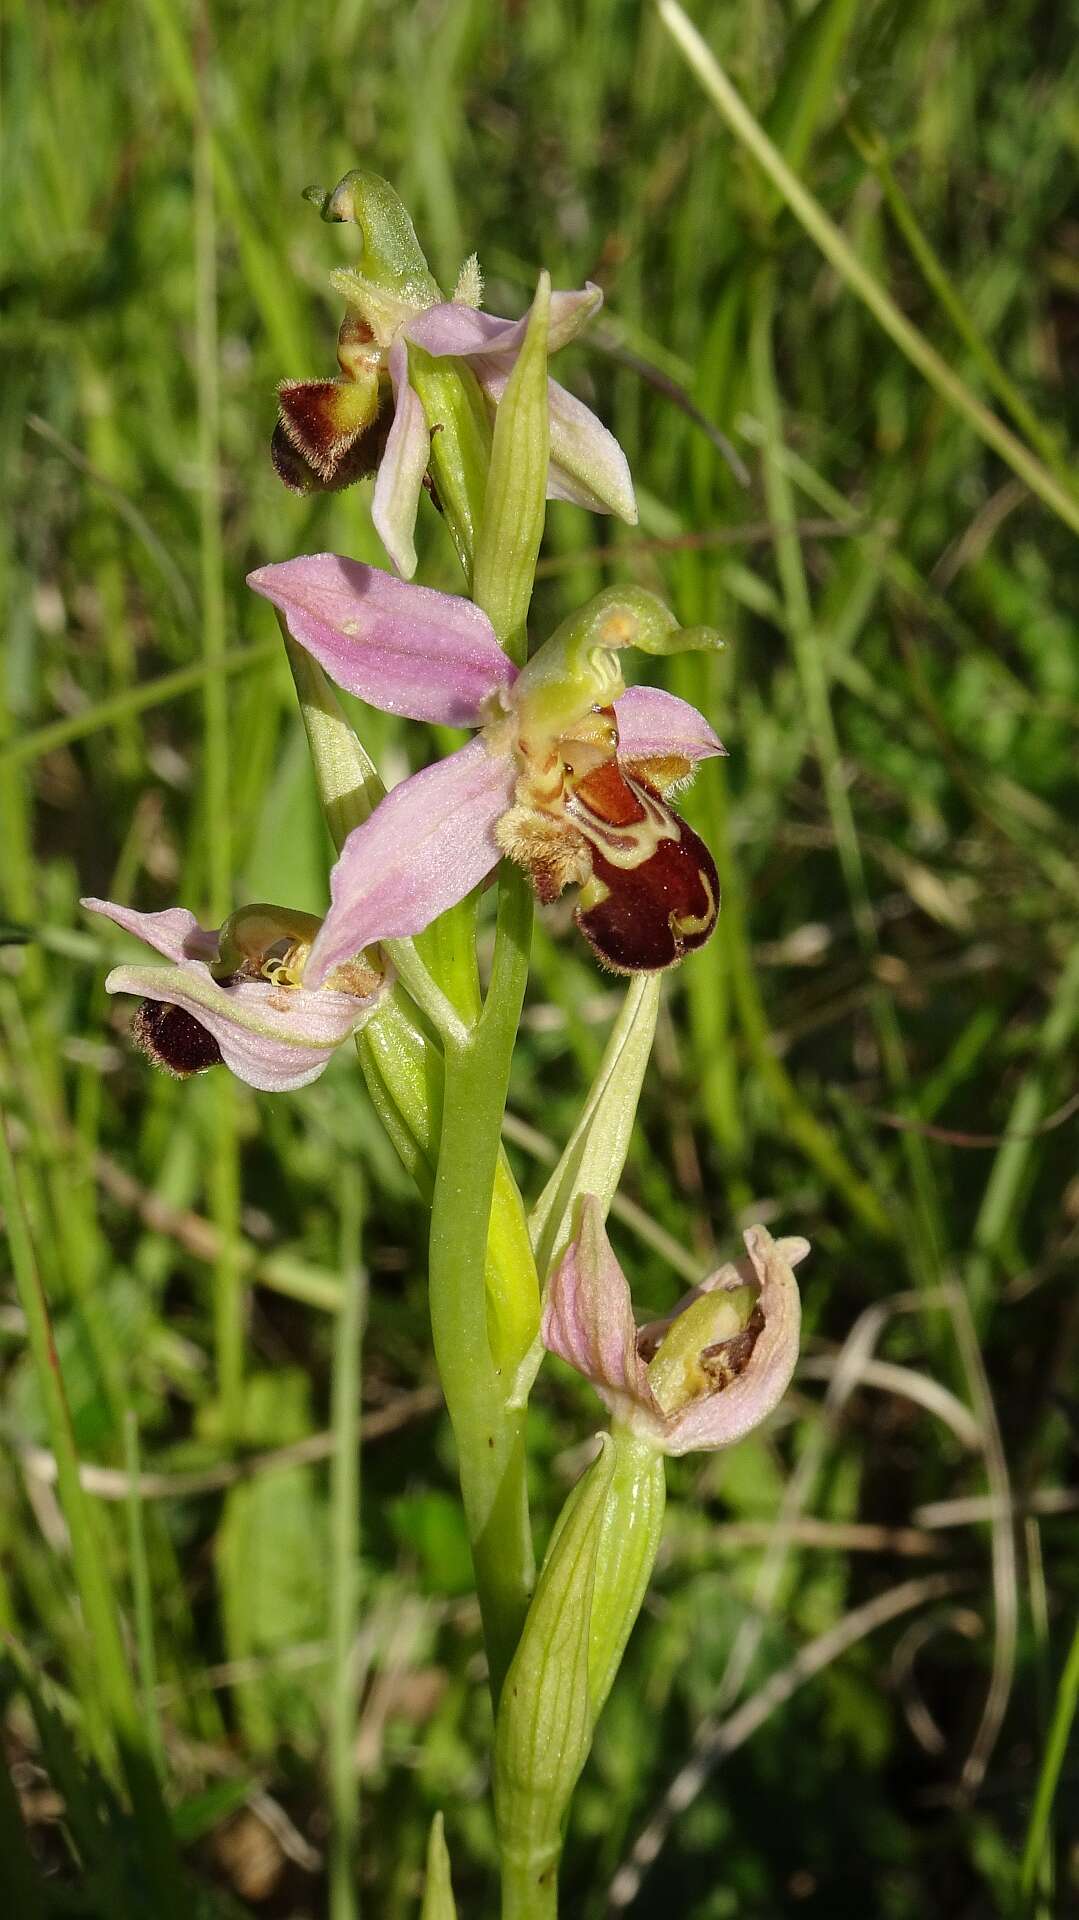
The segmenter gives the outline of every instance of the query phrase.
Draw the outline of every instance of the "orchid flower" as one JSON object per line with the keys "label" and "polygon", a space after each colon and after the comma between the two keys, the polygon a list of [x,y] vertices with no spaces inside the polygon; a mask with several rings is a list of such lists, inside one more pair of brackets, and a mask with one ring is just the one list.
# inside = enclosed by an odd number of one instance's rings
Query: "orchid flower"
{"label": "orchid flower", "polygon": [[142,1001],[133,1026],[133,1037],[150,1059],[181,1079],[222,1063],[247,1084],[264,1091],[285,1091],[305,1086],[320,1076],[336,1048],[363,1026],[380,999],[386,978],[360,957],[337,969],[318,987],[304,985],[305,964],[321,925],[315,916],[265,905],[243,907],[216,931],[207,930],[183,907],[144,914],[98,898],[83,898],[82,907],[106,917],[165,957],[170,965],[123,965],[112,969],[105,982],[107,992],[139,995]]}
{"label": "orchid flower", "polygon": [[[398,573],[409,579],[415,571],[414,525],[430,456],[432,427],[409,377],[409,346],[466,363],[476,377],[492,412],[500,399],[524,339],[527,318],[515,322],[478,311],[483,285],[475,255],[463,267],[453,298],[447,302],[428,269],[408,215],[387,182],[360,169],[347,175],[329,196],[310,189],[326,220],[357,224],[365,241],[361,270],[341,269],[330,277],[348,303],[338,342],[339,378],[283,381],[278,391],[280,418],[271,449],[279,477],[296,490],[337,489],[377,472],[372,512],[375,527]],[[549,381],[550,455],[547,495],[637,522],[635,498],[627,461],[616,440],[591,411],[555,382]],[[583,290],[551,295],[549,352],[569,343],[602,305],[602,290],[589,283]]]}
{"label": "orchid flower", "polygon": [[799,1236],[775,1240],[760,1224],[745,1231],[746,1256],[721,1267],[689,1292],[668,1317],[637,1329],[627,1280],[607,1239],[600,1202],[588,1194],[582,1202],[580,1230],[552,1276],[542,1322],[542,1343],[592,1383],[617,1424],[670,1455],[723,1448],[744,1437],[775,1408],[789,1384],[798,1354],[800,1299],[792,1268],[809,1253],[809,1242]]}
{"label": "orchid flower", "polygon": [[564,624],[518,673],[484,614],[468,600],[400,582],[381,571],[327,553],[261,568],[248,583],[278,608],[293,639],[310,653],[338,685],[383,710],[421,720],[480,728],[478,739],[396,786],[347,840],[331,877],[332,906],[312,949],[305,978],[316,985],[375,938],[414,935],[483,880],[504,853],[528,870],[539,900],[550,903],[571,883],[581,888],[574,918],[602,962],[618,972],[659,971],[705,943],[714,928],[719,906],[719,880],[708,848],[663,798],[702,759],[725,751],[704,717],[691,704],[655,688],[625,688],[617,655],[628,645],[656,653],[719,644],[709,629],[680,630],[664,605],[643,589],[610,590]]}

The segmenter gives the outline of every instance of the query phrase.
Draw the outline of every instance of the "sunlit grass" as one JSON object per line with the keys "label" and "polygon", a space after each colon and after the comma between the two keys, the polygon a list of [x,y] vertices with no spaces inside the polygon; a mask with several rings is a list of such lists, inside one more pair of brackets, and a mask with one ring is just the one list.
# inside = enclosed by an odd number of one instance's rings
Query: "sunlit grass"
{"label": "sunlit grass", "polygon": [[[0,1318],[6,1386],[0,1520],[5,1722],[16,1795],[0,1811],[17,1912],[142,1918],[189,1899],[170,1862],[178,1846],[211,1914],[349,1914],[349,1768],[360,1774],[358,1905],[381,1920],[416,1915],[431,1815],[444,1810],[461,1914],[488,1911],[493,1857],[480,1773],[485,1709],[467,1551],[429,1356],[422,1213],[347,1059],[290,1099],[152,1078],[99,984],[113,946],[85,929],[79,893],[220,913],[246,898],[321,907],[328,855],[290,682],[267,611],[242,585],[250,566],[327,547],[378,560],[362,491],[302,502],[279,488],[266,457],[277,379],[331,371],[337,320],[325,277],[351,244],[299,198],[362,161],[393,178],[445,283],[477,246],[494,311],[521,311],[544,264],[557,285],[603,284],[606,335],[564,357],[559,375],[608,414],[640,478],[641,529],[552,510],[535,614],[538,632],[611,579],[636,579],[728,635],[722,659],[673,662],[670,685],[707,708],[731,754],[686,800],[720,861],[726,902],[716,941],[668,984],[616,1236],[640,1301],[662,1307],[751,1214],[811,1236],[806,1378],[766,1437],[674,1477],[666,1554],[580,1792],[567,1862],[566,1910],[596,1920],[641,1831],[664,1834],[657,1862],[618,1880],[640,1915],[1023,1913],[1055,1914],[1076,1898],[1065,1742],[1074,1706],[1074,1656],[1054,1709],[1075,1615],[1075,1511],[1068,1503],[1076,1234],[1074,1121],[1041,1131],[1073,1091],[1079,1004],[1075,838],[1079,631],[1074,575],[1076,53],[1061,10],[1033,5],[753,5],[696,12],[725,76],[820,218],[729,128],[649,6],[460,3],[289,8],[20,4],[8,16],[0,540],[8,614],[0,691],[0,920],[41,938],[0,948],[0,1085],[12,1161],[3,1202],[14,1288]],[[573,1088],[596,1070],[619,998],[553,909],[539,934],[507,1140],[530,1197],[573,1123]],[[559,1489],[575,1475],[592,1414],[553,1373],[535,1397],[534,1449]],[[361,1185],[367,1308],[361,1569],[349,1523]],[[353,707],[365,744],[393,780],[423,751],[418,730]],[[1008,1500],[1033,1513],[1044,1569],[1047,1640],[1009,1521]],[[455,589],[453,548],[424,503],[420,578]],[[673,380],[749,466],[747,488],[668,388]],[[73,1439],[50,1367],[36,1275],[47,1297]],[[1002,1140],[977,1148],[920,1134],[920,1124]],[[714,1794],[694,1760],[710,1740],[724,1764]],[[947,1525],[940,1503],[971,1497],[977,1518]]]}

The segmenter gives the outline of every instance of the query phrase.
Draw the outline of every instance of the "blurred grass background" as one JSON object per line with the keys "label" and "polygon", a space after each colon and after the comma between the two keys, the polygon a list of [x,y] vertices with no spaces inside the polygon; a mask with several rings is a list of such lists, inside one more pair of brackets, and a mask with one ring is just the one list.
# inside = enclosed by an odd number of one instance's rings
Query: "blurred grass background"
{"label": "blurred grass background", "polygon": [[[885,338],[727,133],[650,8],[604,0],[341,0],[317,9],[161,0],[8,0],[3,51],[5,130],[1,546],[7,614],[0,686],[0,910],[30,940],[0,948],[6,1228],[21,1293],[0,1310],[5,1463],[0,1470],[2,1705],[13,1789],[0,1795],[2,1850],[18,1916],[192,1913],[174,1875],[178,1841],[209,1915],[348,1916],[349,1770],[359,1772],[360,1904],[386,1920],[417,1913],[425,1829],[445,1809],[461,1915],[490,1911],[493,1862],[477,1615],[426,1327],[423,1219],[346,1056],[303,1094],[268,1100],[217,1075],[180,1087],[146,1069],[101,984],[117,940],[78,913],[80,892],[218,915],[256,897],[321,910],[328,855],[285,665],[266,608],[242,584],[250,566],[327,546],[378,561],[363,491],[303,502],[280,489],[267,459],[277,379],[331,371],[338,313],[325,276],[351,249],[299,196],[363,162],[397,185],[443,284],[477,247],[493,311],[520,312],[542,262],[561,286],[599,280],[608,309],[559,374],[613,422],[640,485],[640,529],[551,509],[536,632],[610,580],[638,579],[729,636],[720,662],[674,662],[669,684],[705,704],[732,756],[700,777],[687,809],[718,852],[726,896],[719,936],[670,983],[616,1233],[640,1303],[662,1307],[753,1218],[811,1236],[804,1367],[779,1419],[729,1456],[678,1463],[661,1567],[578,1797],[565,1874],[567,1914],[945,1916],[1079,1912],[1079,1838],[1061,1673],[1076,1618],[1075,1378],[1078,1191],[1073,1120],[1079,992],[1075,836],[1079,610],[1069,529],[1037,502]],[[1043,0],[749,1],[696,14],[742,93],[882,287],[1069,490],[1079,335],[1077,9]],[[510,1147],[529,1191],[568,1131],[618,998],[558,909],[544,917],[511,1099]],[[534,1405],[535,1494],[542,1532],[578,1468],[594,1409],[563,1370],[546,1371]],[[433,750],[419,729],[358,712],[363,739],[394,779]],[[31,1280],[46,1288],[85,1492],[65,1451]],[[363,1311],[363,1520],[358,1565],[350,1521],[356,1330]],[[449,541],[423,505],[421,579],[457,588]],[[1035,1794],[1053,1726],[1063,1781],[1054,1830]],[[728,434],[749,470],[739,486],[706,425]]]}

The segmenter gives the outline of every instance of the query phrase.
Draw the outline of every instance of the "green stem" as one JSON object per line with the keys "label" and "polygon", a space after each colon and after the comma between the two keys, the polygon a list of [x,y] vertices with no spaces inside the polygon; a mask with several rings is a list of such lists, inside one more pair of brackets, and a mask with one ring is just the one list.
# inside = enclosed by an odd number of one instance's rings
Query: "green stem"
{"label": "green stem", "polygon": [[1033,1898],[1047,1842],[1053,1802],[1079,1701],[1079,1620],[1077,1622],[1057,1692],[1055,1705],[1028,1827],[1021,1865],[1021,1884],[1024,1896],[1028,1901]]}
{"label": "green stem", "polygon": [[[507,1276],[519,1293],[514,1302],[489,1301],[485,1273],[492,1202],[511,1058],[527,979],[533,900],[525,874],[507,865],[500,879],[498,924],[491,982],[481,1018],[463,1043],[447,1043],[441,1143],[432,1206],[430,1257],[430,1300],[435,1353],[458,1449],[460,1476],[486,1638],[493,1697],[497,1697],[527,1610],[534,1570],[527,1506],[523,1411],[506,1406],[517,1366],[535,1333],[539,1304],[534,1275]],[[521,1297],[526,1287],[531,1295],[522,1325]]]}
{"label": "green stem", "polygon": [[1079,533],[1079,499],[1062,485],[1014,434],[974,394],[924,336],[905,316],[857,255],[846,238],[789,166],[731,83],[712,52],[676,0],[657,0],[660,18],[731,131],[751,153],[817,246],[897,347],[930,384],[1055,514]]}
{"label": "green stem", "polygon": [[332,1814],[329,1879],[329,1920],[359,1920],[357,1843],[359,1831],[359,1797],[356,1758],[357,1687],[351,1659],[357,1623],[360,1515],[360,1457],[357,1436],[360,1415],[361,1345],[367,1283],[359,1258],[361,1200],[355,1175],[351,1173],[343,1189],[342,1220],[343,1279],[341,1312],[334,1332],[333,1401],[334,1454],[331,1481],[331,1566],[330,1611],[331,1673],[329,1740],[330,1797]]}
{"label": "green stem", "polygon": [[501,1920],[558,1920],[558,1860],[556,1855],[546,1866],[539,1868],[535,1861],[521,1861],[504,1855],[502,1870],[502,1897]]}

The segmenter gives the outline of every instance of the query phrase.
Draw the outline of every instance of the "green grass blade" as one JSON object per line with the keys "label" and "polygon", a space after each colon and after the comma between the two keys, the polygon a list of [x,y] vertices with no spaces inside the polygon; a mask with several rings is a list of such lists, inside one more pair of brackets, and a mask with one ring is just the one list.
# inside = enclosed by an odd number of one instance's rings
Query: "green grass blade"
{"label": "green grass blade", "polygon": [[676,0],[656,0],[661,19],[729,128],[758,162],[815,243],[899,349],[926,380],[1064,523],[1079,533],[1079,501],[977,397],[900,309],[855,253],[847,239],[783,159]]}
{"label": "green grass blade", "polygon": [[36,1264],[14,1162],[4,1129],[0,1124],[0,1191],[19,1300],[26,1318],[33,1361],[47,1412],[51,1446],[57,1460],[58,1492],[70,1535],[73,1568],[88,1632],[92,1638],[101,1691],[108,1710],[149,1873],[163,1920],[186,1920],[187,1906],[181,1889],[179,1864],[167,1812],[160,1791],[123,1645],[119,1614],[108,1570],[104,1542],[89,1501],[80,1484],[74,1437],[50,1326],[48,1309]]}

